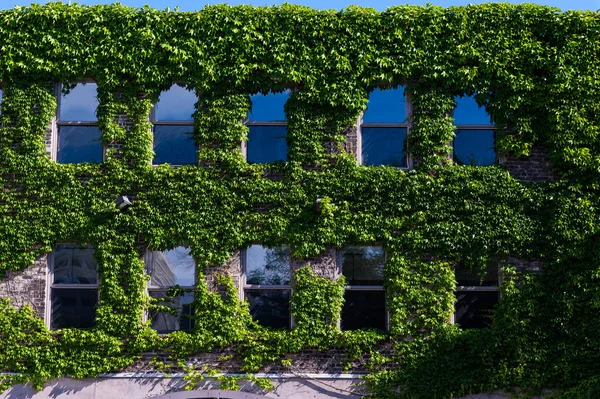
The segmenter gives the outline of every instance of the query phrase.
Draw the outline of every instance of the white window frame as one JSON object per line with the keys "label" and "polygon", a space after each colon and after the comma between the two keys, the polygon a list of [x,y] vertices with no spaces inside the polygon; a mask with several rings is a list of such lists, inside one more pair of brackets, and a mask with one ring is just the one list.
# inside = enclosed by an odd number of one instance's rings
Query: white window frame
{"label": "white window frame", "polygon": [[[385,320],[385,330],[389,332],[390,322],[390,315],[386,300],[387,294],[383,285],[344,285],[344,291],[369,291],[384,292]],[[383,245],[377,244],[373,244],[369,245],[365,244],[358,244],[356,245],[348,245],[344,247],[336,250],[336,260],[337,272],[339,276],[343,276],[343,260],[345,249],[347,247],[380,247],[384,252],[384,269],[388,259],[387,251],[383,250]],[[340,317],[338,323],[338,329],[341,330],[342,315],[340,312]],[[353,330],[344,330],[348,332]]]}
{"label": "white window frame", "polygon": [[55,248],[61,246],[71,246],[77,249],[92,249],[96,250],[96,248],[89,246],[85,246],[74,243],[60,243],[55,245],[47,257],[48,267],[46,283],[46,303],[44,315],[44,321],[49,330],[51,329],[52,313],[52,289],[65,289],[76,290],[83,289],[90,290],[94,289],[98,291],[98,300],[99,298],[99,288],[101,283],[99,274],[96,279],[98,281],[94,284],[64,284],[62,283],[54,284],[55,257]]}
{"label": "white window frame", "polygon": [[[150,284],[150,278],[146,285],[146,291],[149,297],[153,293],[157,293],[161,294],[165,297],[169,297],[167,295],[168,289],[173,286],[165,287],[152,287]],[[196,285],[191,286],[178,286],[187,292],[191,293],[193,297],[192,304],[195,300],[196,290]],[[150,322],[150,328],[152,328],[151,324],[152,320],[150,312],[147,308],[143,315],[143,322]],[[198,277],[197,262],[194,258],[194,276],[193,278],[195,284]],[[147,247],[146,252],[162,252],[164,251],[149,249]],[[144,271],[146,274],[146,268],[147,266],[144,258]],[[183,244],[178,246],[171,248],[173,249],[180,247],[185,247]],[[193,306],[190,316],[194,316]],[[169,333],[161,333],[158,335],[165,335]],[[179,315],[183,315],[182,311]],[[151,276],[148,274],[149,278]],[[145,253],[144,256],[145,259]]]}
{"label": "white window frame", "polygon": [[[156,120],[156,110],[159,105],[158,101],[153,104],[149,116],[149,121],[152,125],[151,131],[152,135],[152,149],[154,153],[155,126],[190,126],[193,133],[195,126],[195,119],[187,120]],[[186,165],[198,165],[199,161],[198,152],[200,147],[193,136],[196,153],[196,162],[193,164],[172,164],[166,163],[154,164],[154,156],[151,161],[151,166],[156,167],[161,165],[168,164],[174,168],[180,167]],[[188,85],[181,82],[174,82],[166,91],[170,90],[174,84],[188,90]],[[196,98],[196,102],[198,102],[198,93],[194,90]]]}
{"label": "white window frame", "polygon": [[499,287],[501,285],[502,277],[501,270],[501,266],[499,262],[494,262],[498,270],[498,278],[497,285],[491,286],[473,286],[457,285],[455,289],[455,300],[453,304],[453,310],[450,321],[451,324],[458,324],[455,319],[456,319],[456,293],[463,292],[498,292],[498,300],[501,299]]}
{"label": "white window frame", "polygon": [[[291,255],[289,264],[290,274],[290,283],[283,285],[274,285],[252,284],[247,284],[247,247],[241,250],[240,249],[241,263],[241,272],[239,296],[240,300],[246,301],[246,290],[276,291],[282,291],[286,290],[290,292],[290,299],[289,312],[290,316],[288,324],[288,329],[291,329],[296,325],[291,310],[291,300],[293,293],[291,282],[293,275],[293,263]],[[260,245],[266,248],[273,248],[271,247],[265,247],[259,243],[254,243],[250,245]]]}
{"label": "white window frame", "polygon": [[[62,89],[64,84],[61,81],[54,84],[54,89],[57,106],[55,110],[55,114],[53,119],[51,137],[51,156],[53,161],[57,162],[59,139],[59,131],[61,126],[99,126],[99,121],[70,121],[72,120],[62,121],[60,118],[60,114],[62,98]],[[90,83],[97,84],[97,82],[92,79],[80,79],[72,83],[77,84],[86,84]],[[106,146],[102,143],[102,162],[106,161]],[[102,130],[101,132],[101,138],[102,136]]]}
{"label": "white window frame", "polygon": [[[365,123],[363,122],[364,112],[361,113],[357,121],[357,140],[356,159],[359,164],[364,165],[363,158],[363,151],[362,128],[406,128],[405,156],[406,162],[406,166],[396,168],[406,171],[413,169],[413,158],[409,152],[409,139],[413,125],[413,112],[412,95],[406,91],[406,86],[401,86],[404,87],[405,109],[407,116],[405,122],[399,123],[385,123],[369,122]],[[391,86],[384,90],[392,89]]]}

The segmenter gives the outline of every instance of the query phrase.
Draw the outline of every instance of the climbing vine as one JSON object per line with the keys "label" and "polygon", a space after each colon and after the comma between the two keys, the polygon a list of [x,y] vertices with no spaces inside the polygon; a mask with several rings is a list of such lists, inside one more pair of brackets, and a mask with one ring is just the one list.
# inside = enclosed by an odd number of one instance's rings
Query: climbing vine
{"label": "climbing vine", "polygon": [[[530,5],[488,4],[464,7],[398,6],[382,12],[352,6],[336,13],[291,5],[265,8],[214,6],[192,13],[120,6],[83,6],[53,3],[0,11],[0,79],[3,91],[0,126],[0,273],[22,270],[59,243],[72,242],[94,246],[101,282],[95,328],[50,331],[29,307],[14,308],[7,299],[0,300],[0,372],[0,388],[29,381],[39,388],[48,379],[64,376],[83,377],[123,369],[151,350],[164,353],[171,368],[181,368],[188,356],[225,347],[233,348],[246,372],[255,372],[270,361],[292,366],[290,355],[305,349],[345,351],[347,365],[366,354],[370,358],[367,388],[377,397],[448,398],[481,391],[519,387],[524,394],[555,387],[567,398],[593,397],[600,374],[600,190],[600,20],[594,12],[561,12],[555,8]],[[386,249],[385,285],[390,316],[389,331],[339,331],[337,325],[344,294],[344,279],[328,280],[303,267],[294,272],[292,306],[296,327],[286,331],[266,329],[254,323],[231,278],[214,271],[240,249],[257,242],[270,247],[288,244],[297,258],[307,258],[347,244],[378,243]],[[413,171],[359,165],[344,145],[373,89],[403,85],[414,106],[408,148],[418,165]],[[557,180],[535,184],[518,181],[499,165],[484,168],[454,165],[451,159],[454,95],[473,94],[497,124],[496,147],[499,153],[527,157],[536,145],[547,149]],[[86,77],[98,83],[98,121],[107,155],[102,164],[57,164],[46,153],[45,139],[56,110],[55,81],[70,85]],[[164,250],[187,245],[198,265],[192,331],[158,335],[143,319],[144,311],[162,306],[147,296],[142,248]],[[176,82],[197,93],[194,131],[200,165],[152,167],[152,137],[148,114],[161,93]],[[247,139],[248,128],[242,123],[250,106],[249,94],[292,90],[287,106],[288,162],[255,166],[245,161],[239,144]],[[502,296],[489,329],[463,331],[449,323],[455,286],[453,266],[461,262],[479,272],[492,257],[503,264]],[[510,258],[543,261],[540,273],[517,271]],[[126,213],[115,210],[114,201],[119,195],[129,195],[134,203]],[[200,377],[198,369],[187,365],[192,386]],[[222,377],[223,387],[236,388],[237,380]],[[382,344],[394,348],[388,353],[377,353]]]}

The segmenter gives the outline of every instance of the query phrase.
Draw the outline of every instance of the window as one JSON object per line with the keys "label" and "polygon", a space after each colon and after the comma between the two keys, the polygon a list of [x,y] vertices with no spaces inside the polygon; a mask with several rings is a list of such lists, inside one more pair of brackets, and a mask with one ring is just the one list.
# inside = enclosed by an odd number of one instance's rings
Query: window
{"label": "window", "polygon": [[454,111],[454,122],[456,126],[456,135],[454,141],[454,158],[456,163],[467,165],[482,166],[494,164],[496,160],[495,143],[495,127],[484,107],[480,107],[475,100],[474,96],[455,97],[457,105]]}
{"label": "window", "polygon": [[383,273],[385,262],[385,253],[382,247],[374,246],[348,246],[339,252],[338,260],[347,283],[345,294],[345,302],[342,310],[341,325],[341,330],[352,330],[372,328],[385,330],[387,323],[387,315],[385,303],[385,292],[383,288]]}
{"label": "window", "polygon": [[287,154],[288,150],[286,141],[287,127],[286,116],[284,110],[284,106],[290,95],[290,89],[281,93],[257,94],[251,96],[252,107],[248,115],[249,134],[247,148],[247,161],[251,163],[268,163],[287,160]]}
{"label": "window", "polygon": [[[144,258],[146,270],[150,277],[148,286],[149,296],[159,299],[159,304],[171,307],[174,312],[151,312],[150,316],[151,322],[151,327],[161,333],[167,333],[180,330],[189,330],[193,328],[193,320],[189,316],[193,314],[193,307],[196,265],[189,248],[180,246],[171,250],[161,251],[146,251]],[[173,298],[168,296],[168,288],[178,286],[184,290],[183,294]]]}
{"label": "window", "polygon": [[194,127],[193,114],[195,110],[195,104],[197,100],[195,92],[175,84],[170,89],[162,93],[152,112],[152,118],[154,126],[154,148],[155,156],[152,164],[162,164],[181,165],[197,163],[197,147],[193,135]]}
{"label": "window", "polygon": [[290,248],[286,246],[275,248],[269,248],[258,245],[252,245],[245,250],[244,273],[245,278],[244,285],[244,295],[249,304],[251,315],[258,323],[266,327],[279,328],[290,328],[291,321],[290,310],[291,287],[290,283],[291,277],[291,265]]}
{"label": "window", "polygon": [[97,85],[92,82],[77,83],[66,95],[62,91],[58,101],[57,135],[58,141],[56,158],[57,162],[67,164],[74,164],[87,162],[94,163],[103,162],[103,150],[100,130],[97,123],[96,110],[98,105],[97,94]]}
{"label": "window", "polygon": [[404,88],[400,86],[398,88],[382,90],[377,88],[370,93],[367,108],[363,116],[361,127],[361,154],[362,164],[371,166],[386,165],[407,168],[408,166],[405,144],[409,126],[408,121],[408,105],[404,93]]}
{"label": "window", "polygon": [[456,267],[455,272],[457,283],[454,323],[458,324],[463,328],[481,328],[490,326],[492,321],[492,309],[499,299],[498,279],[499,280],[498,266],[497,262],[489,262],[486,269],[486,272],[483,278],[460,264]]}
{"label": "window", "polygon": [[90,248],[82,248],[72,245],[61,245],[56,247],[51,256],[50,317],[50,328],[54,330],[64,328],[88,328],[93,327],[98,299],[98,287],[97,264],[93,257],[94,249]]}

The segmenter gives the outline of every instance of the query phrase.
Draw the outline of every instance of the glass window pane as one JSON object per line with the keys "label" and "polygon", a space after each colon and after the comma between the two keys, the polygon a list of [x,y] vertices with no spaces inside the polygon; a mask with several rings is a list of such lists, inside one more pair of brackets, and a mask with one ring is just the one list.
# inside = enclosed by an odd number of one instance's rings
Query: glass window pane
{"label": "glass window pane", "polygon": [[154,125],[154,145],[155,157],[153,161],[154,164],[160,164],[167,163],[175,165],[194,164],[196,163],[197,148],[193,136],[193,126]]}
{"label": "glass window pane", "polygon": [[102,158],[103,152],[102,148],[101,133],[99,127],[95,126],[59,126],[58,135],[58,139],[57,162],[65,164],[74,164],[86,162],[94,163],[98,163],[102,162]]}
{"label": "glass window pane", "polygon": [[250,312],[254,320],[264,327],[268,327],[282,329],[290,327],[290,304],[291,290],[245,290],[246,299],[249,303]]}
{"label": "glass window pane", "polygon": [[404,93],[404,87],[401,86],[393,89],[376,89],[370,93],[366,111],[363,116],[363,123],[405,123],[407,118],[406,105],[406,101]]}
{"label": "glass window pane", "polygon": [[342,309],[341,322],[341,330],[352,330],[374,328],[382,330],[386,329],[385,291],[361,291],[347,290],[345,293],[345,302]]}
{"label": "glass window pane", "polygon": [[383,273],[385,262],[385,253],[383,248],[375,246],[352,246],[345,247],[342,254],[343,258],[342,262],[342,272],[346,280],[348,285],[373,285],[378,286],[383,285]]}
{"label": "glass window pane", "polygon": [[407,128],[382,128],[362,127],[362,152],[363,164],[371,166],[386,165],[400,167],[405,167],[406,163],[405,148],[404,148],[407,131]]}
{"label": "glass window pane", "polygon": [[98,299],[98,289],[61,289],[53,288],[51,296],[51,329],[55,330],[63,328],[89,328],[94,326],[94,321],[96,313],[96,307]]}
{"label": "glass window pane", "polygon": [[0,89],[0,115],[2,112],[2,105],[3,91],[4,90]]}
{"label": "glass window pane", "polygon": [[275,285],[286,285],[290,284],[291,275],[290,268],[291,263],[290,252],[290,248],[286,246],[275,248],[267,248],[260,245],[252,245],[246,249],[246,284]]}
{"label": "glass window pane", "polygon": [[456,96],[454,99],[457,103],[454,113],[454,124],[458,125],[465,124],[492,124],[490,117],[485,108],[486,107],[480,107],[475,100],[474,96],[461,96],[463,97]]}
{"label": "glass window pane", "polygon": [[189,121],[193,120],[193,114],[195,111],[195,104],[197,100],[195,91],[190,91],[185,88],[178,85],[174,84],[170,89],[161,93],[159,100],[155,107],[155,118],[159,121]]}
{"label": "glass window pane", "polygon": [[95,249],[89,248],[78,248],[71,246],[58,246],[53,252],[53,263],[54,284],[97,284],[97,271],[98,265],[93,257]]}
{"label": "glass window pane", "polygon": [[287,126],[249,126],[249,135],[247,149],[247,160],[251,163],[268,163],[287,160],[287,144],[286,140]]}
{"label": "glass window pane", "polygon": [[79,83],[66,95],[62,95],[60,102],[59,119],[62,121],[97,121],[96,110],[98,105],[97,92],[97,87],[96,83]]}
{"label": "glass window pane", "polygon": [[193,329],[193,319],[189,316],[193,315],[193,308],[194,294],[188,291],[181,296],[173,298],[168,298],[165,292],[149,291],[150,297],[163,299],[159,305],[168,306],[176,310],[177,315],[169,312],[151,312],[150,316],[151,324],[151,328],[162,334],[177,331],[185,331]]}
{"label": "glass window pane", "polygon": [[497,262],[487,262],[485,275],[482,277],[475,272],[469,269],[465,268],[462,264],[458,264],[455,269],[455,277],[459,286],[498,286],[498,266]]}
{"label": "glass window pane", "polygon": [[180,246],[171,250],[161,251],[146,251],[144,258],[146,267],[146,271],[150,276],[150,280],[149,285],[153,287],[169,287],[177,285],[184,287],[191,287],[195,285],[195,263],[189,248]]}
{"label": "glass window pane", "polygon": [[455,159],[459,164],[479,166],[485,166],[494,164],[496,160],[495,143],[493,130],[457,130],[454,142],[454,155]]}
{"label": "glass window pane", "polygon": [[480,328],[489,327],[492,322],[493,307],[499,300],[499,292],[489,292],[475,291],[465,292],[461,291],[456,293],[455,314],[455,323],[460,325],[463,328]]}
{"label": "glass window pane", "polygon": [[291,93],[289,89],[279,93],[269,93],[265,95],[259,93],[251,96],[252,107],[248,114],[248,120],[253,121],[260,121],[264,122],[271,121],[286,121],[287,119],[284,110],[284,105],[289,98]]}

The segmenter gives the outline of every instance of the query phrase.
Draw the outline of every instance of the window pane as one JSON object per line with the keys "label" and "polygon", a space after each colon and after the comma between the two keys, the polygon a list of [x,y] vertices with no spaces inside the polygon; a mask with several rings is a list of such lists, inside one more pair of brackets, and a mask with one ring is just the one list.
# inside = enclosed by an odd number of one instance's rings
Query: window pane
{"label": "window pane", "polygon": [[96,83],[79,83],[66,95],[62,95],[60,102],[59,119],[62,121],[97,121],[96,110],[98,105],[97,92],[97,87]]}
{"label": "window pane", "polygon": [[385,263],[385,254],[383,248],[375,246],[353,246],[349,247],[344,247],[343,254],[342,272],[347,281],[347,285],[374,285],[378,286],[383,285],[383,271]]}
{"label": "window pane", "polygon": [[193,134],[193,126],[182,126],[160,125],[155,125],[154,130],[154,145],[155,157],[153,161],[154,164],[160,164],[167,163],[177,165],[192,164],[196,164],[196,154],[197,150]]}
{"label": "window pane", "polygon": [[400,167],[405,167],[406,163],[405,148],[404,148],[407,131],[407,128],[382,128],[362,127],[362,152],[363,164],[372,166],[385,165]]}
{"label": "window pane", "polygon": [[286,126],[249,126],[250,129],[249,134],[247,150],[247,160],[251,163],[267,163],[287,160],[287,145],[286,138],[287,130]]}
{"label": "window pane", "polygon": [[151,327],[161,333],[167,333],[175,331],[185,331],[193,329],[193,319],[187,316],[193,315],[193,307],[194,293],[185,293],[181,296],[173,298],[167,298],[166,293],[163,292],[149,291],[150,297],[164,299],[159,305],[169,306],[176,310],[177,315],[167,312],[151,312],[150,316],[151,322]]}
{"label": "window pane", "polygon": [[100,129],[96,126],[59,126],[58,135],[58,141],[57,162],[65,164],[74,164],[86,162],[97,163],[102,162],[102,145]]}
{"label": "window pane", "polygon": [[4,90],[0,89],[0,115],[2,111],[2,105],[3,91]]}
{"label": "window pane", "polygon": [[458,130],[454,142],[454,157],[459,164],[482,166],[493,165],[496,160],[496,154],[494,146],[494,130]]}
{"label": "window pane", "polygon": [[405,123],[407,118],[406,105],[406,101],[404,93],[404,87],[401,86],[393,89],[376,89],[370,93],[366,111],[363,116],[363,123]]}
{"label": "window pane", "polygon": [[98,289],[59,289],[53,288],[51,298],[51,329],[72,328],[86,328],[93,327],[98,297]]}
{"label": "window pane", "polygon": [[78,248],[71,246],[58,246],[53,252],[53,263],[54,284],[97,284],[97,271],[98,265],[93,256],[95,250],[90,248]]}
{"label": "window pane", "polygon": [[476,273],[469,269],[465,268],[462,264],[458,264],[455,269],[455,277],[459,286],[498,286],[498,264],[495,262],[488,262],[485,276],[481,277]]}
{"label": "window pane", "polygon": [[254,320],[258,322],[262,326],[274,328],[290,328],[290,304],[291,290],[245,290],[246,299],[249,303],[250,312]]}
{"label": "window pane", "polygon": [[251,121],[260,121],[264,122],[269,121],[286,121],[287,119],[284,110],[284,106],[290,95],[290,89],[280,93],[271,93],[264,95],[259,93],[251,96],[252,107],[248,114],[248,119]]}
{"label": "window pane", "polygon": [[170,250],[162,251],[146,251],[144,259],[146,266],[146,271],[150,276],[150,281],[149,285],[153,287],[168,287],[177,285],[190,287],[195,285],[195,263],[189,248],[180,246]]}
{"label": "window pane", "polygon": [[341,330],[352,330],[373,328],[385,330],[386,326],[385,291],[361,291],[347,290],[345,293],[345,302],[342,310],[341,321]]}
{"label": "window pane", "polygon": [[246,249],[246,284],[275,285],[288,285],[291,279],[290,266],[291,262],[290,253],[290,248],[286,246],[275,248],[267,248],[260,245],[252,245]]}
{"label": "window pane", "polygon": [[465,124],[490,124],[492,123],[489,115],[484,107],[480,107],[475,100],[474,96],[468,96],[458,97],[453,98],[457,103],[454,113],[454,124],[458,125]]}
{"label": "window pane", "polygon": [[156,105],[155,110],[155,118],[159,121],[189,121],[193,120],[193,114],[195,111],[195,104],[197,101],[195,91],[190,91],[180,86],[175,84],[169,90],[162,92]]}
{"label": "window pane", "polygon": [[489,327],[492,322],[492,310],[499,298],[499,292],[484,292],[478,291],[465,292],[461,291],[456,293],[457,300],[455,306],[455,323],[460,325],[463,328],[480,328]]}

